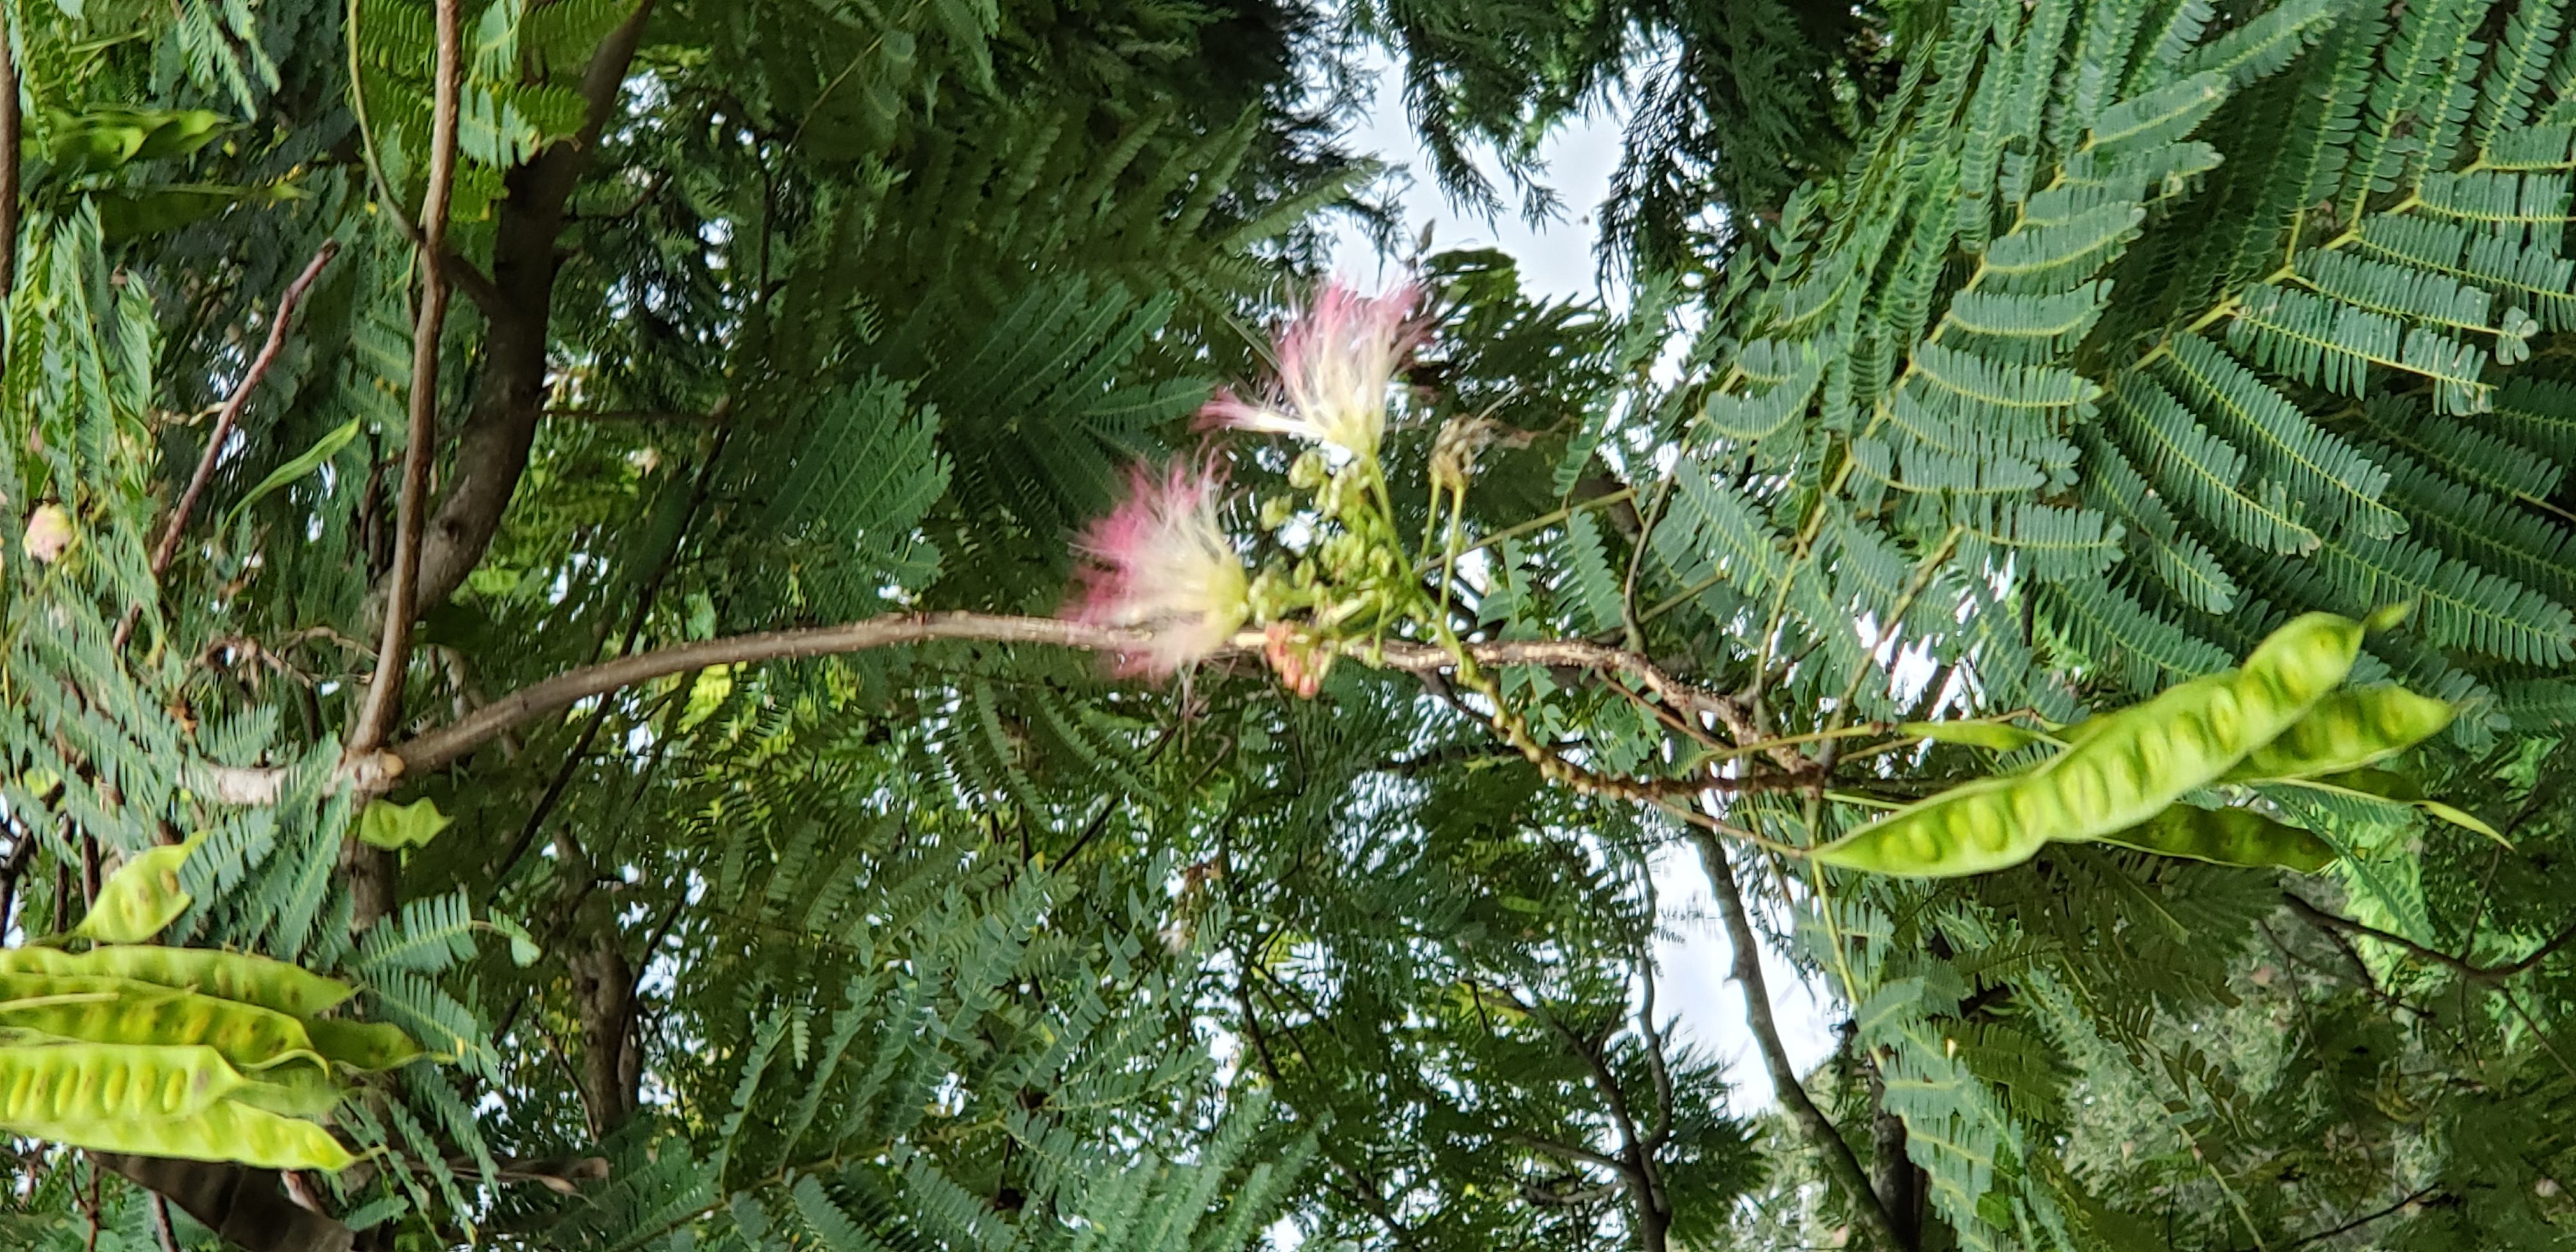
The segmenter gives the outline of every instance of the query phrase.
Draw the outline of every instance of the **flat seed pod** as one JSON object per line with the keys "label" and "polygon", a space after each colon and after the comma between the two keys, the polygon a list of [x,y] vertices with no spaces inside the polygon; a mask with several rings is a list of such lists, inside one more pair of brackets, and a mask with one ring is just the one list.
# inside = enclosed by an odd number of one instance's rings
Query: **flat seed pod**
{"label": "flat seed pod", "polygon": [[2307,613],[2291,620],[2265,638],[2242,666],[2246,677],[2273,689],[2278,698],[2292,703],[2313,704],[2344,681],[2357,657],[2364,630],[2364,624],[2330,613]]}
{"label": "flat seed pod", "polygon": [[285,1116],[310,1119],[324,1118],[336,1110],[343,1096],[343,1089],[333,1082],[319,1065],[298,1063],[280,1066],[253,1076],[231,1094],[230,1099],[248,1106]]}
{"label": "flat seed pod", "polygon": [[101,943],[145,943],[153,939],[188,907],[192,898],[180,888],[178,871],[186,859],[207,836],[202,832],[181,844],[156,847],[131,858],[103,884],[89,911],[71,933]]}
{"label": "flat seed pod", "polygon": [[0,973],[29,973],[120,978],[199,993],[302,1017],[326,1012],[349,998],[354,989],[348,984],[266,957],[209,949],[115,943],[79,955],[49,948],[22,948],[0,951]]}
{"label": "flat seed pod", "polygon": [[1923,877],[1948,877],[1987,872],[2016,864],[2035,854],[2046,837],[2026,835],[2033,825],[2015,820],[2011,803],[2019,778],[1988,778],[1968,783],[1875,821],[1842,838],[1813,849],[1810,855],[1823,864],[1884,874]]}
{"label": "flat seed pod", "polygon": [[2148,852],[2236,866],[2288,868],[2303,873],[2316,873],[2336,859],[2333,848],[2312,832],[2271,819],[2243,808],[2203,809],[2178,803],[2149,821],[2103,837],[2101,841]]}
{"label": "flat seed pod", "polygon": [[190,1117],[165,1119],[10,1121],[10,1129],[28,1135],[93,1150],[192,1160],[237,1163],[265,1169],[311,1169],[338,1171],[357,1160],[322,1126],[223,1099]]}
{"label": "flat seed pod", "polygon": [[333,1064],[370,1072],[394,1069],[428,1055],[418,1043],[398,1027],[384,1023],[318,1018],[302,1022],[318,1051]]}
{"label": "flat seed pod", "polygon": [[237,1068],[261,1069],[295,1057],[316,1058],[316,1049],[300,1019],[256,1006],[124,979],[55,975],[0,974],[0,1025],[104,1044],[139,1045],[200,1045],[212,1048]]}
{"label": "flat seed pod", "polygon": [[20,1126],[37,1121],[153,1120],[193,1116],[242,1085],[243,1077],[212,1048],[197,1046],[134,1046],[84,1042],[0,1047],[0,1124]]}
{"label": "flat seed pod", "polygon": [[2393,687],[2338,690],[2326,696],[2277,738],[2258,748],[2223,777],[2223,781],[2240,782],[2287,778],[2315,778],[2368,766],[2406,749],[2449,726],[2457,710],[2447,702]]}
{"label": "flat seed pod", "polygon": [[2187,792],[2217,780],[2256,748],[2278,738],[2349,674],[2363,632],[2359,623],[2321,612],[2296,618],[2260,643],[2244,668],[2181,683],[2144,703],[2088,719],[2068,750],[2027,774],[1979,780],[1880,819],[1809,854],[1825,864],[1907,876],[1942,877],[1988,872],[2027,860],[2048,840],[2081,841],[2099,838],[2155,818]]}

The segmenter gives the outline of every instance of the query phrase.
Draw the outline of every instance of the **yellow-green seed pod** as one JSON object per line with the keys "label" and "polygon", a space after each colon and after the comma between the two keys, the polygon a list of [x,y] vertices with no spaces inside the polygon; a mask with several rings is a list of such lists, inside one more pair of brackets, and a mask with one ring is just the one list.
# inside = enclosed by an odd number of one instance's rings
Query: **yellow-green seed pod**
{"label": "yellow-green seed pod", "polygon": [[153,939],[188,907],[192,898],[180,888],[178,872],[184,861],[207,836],[202,832],[181,844],[156,847],[131,858],[103,884],[87,915],[71,933],[101,943],[146,943]]}
{"label": "yellow-green seed pod", "polygon": [[244,1078],[212,1048],[197,1046],[138,1046],[90,1043],[0,1046],[0,1124],[19,1126],[34,1121],[152,1120],[193,1116],[241,1086]]}
{"label": "yellow-green seed pod", "polygon": [[1986,872],[2027,860],[2044,842],[2093,840],[2150,820],[2191,790],[2217,780],[2255,749],[2281,736],[2348,674],[2361,638],[2361,625],[2330,614],[2308,614],[2287,624],[2259,645],[2244,668],[2184,682],[2139,705],[2089,719],[2066,751],[2026,774],[1979,780],[1898,812],[1809,853],[1822,863],[1907,876],[1942,877]]}
{"label": "yellow-green seed pod", "polygon": [[354,990],[349,984],[262,956],[209,949],[119,944],[101,946],[79,955],[57,949],[30,947],[0,951],[0,972],[122,978],[232,1000],[296,1016],[324,1013],[347,1000]]}
{"label": "yellow-green seed pod", "polygon": [[2257,748],[2222,780],[2243,783],[2265,779],[2310,778],[2361,768],[2396,754],[2446,728],[2457,714],[2452,704],[2391,686],[2331,692],[2273,741]]}
{"label": "yellow-green seed pod", "polygon": [[285,1116],[312,1119],[325,1118],[337,1109],[344,1092],[318,1064],[297,1063],[285,1065],[252,1076],[229,1097],[245,1105]]}
{"label": "yellow-green seed pod", "polygon": [[1814,849],[1809,855],[1823,864],[1884,874],[1925,877],[1947,877],[1987,872],[2021,862],[2036,853],[2045,836],[2030,836],[2031,824],[2015,820],[2012,801],[2019,778],[1990,778],[1973,781],[1877,820],[1847,836]]}
{"label": "yellow-green seed pod", "polygon": [[2149,821],[2102,837],[2101,841],[2161,855],[2192,858],[2225,865],[2287,868],[2303,873],[2315,873],[2336,859],[2333,848],[2312,832],[2267,818],[2244,808],[2203,809],[2178,803]]}
{"label": "yellow-green seed pod", "polygon": [[2274,688],[2279,697],[2293,703],[2312,704],[2342,683],[2349,673],[2365,631],[2362,623],[2330,613],[2307,613],[2291,620],[2268,636],[2247,659],[2242,669],[2247,677]]}
{"label": "yellow-green seed pod", "polygon": [[9,1128],[20,1133],[93,1150],[212,1162],[233,1162],[265,1169],[338,1171],[357,1160],[321,1126],[223,1099],[190,1117],[170,1119],[11,1121]]}
{"label": "yellow-green seed pod", "polygon": [[333,1064],[370,1072],[396,1069],[428,1054],[404,1030],[389,1024],[324,1018],[306,1019],[303,1024],[318,1051]]}
{"label": "yellow-green seed pod", "polygon": [[143,1045],[202,1045],[213,1049],[238,1068],[260,1069],[297,1057],[316,1058],[317,1051],[300,1019],[257,1006],[124,979],[56,975],[0,974],[0,1025],[104,1044]]}

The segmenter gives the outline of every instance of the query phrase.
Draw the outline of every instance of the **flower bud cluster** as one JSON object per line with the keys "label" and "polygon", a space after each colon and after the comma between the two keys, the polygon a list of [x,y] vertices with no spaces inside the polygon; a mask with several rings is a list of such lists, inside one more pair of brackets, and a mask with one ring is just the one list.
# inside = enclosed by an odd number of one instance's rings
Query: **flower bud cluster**
{"label": "flower bud cluster", "polygon": [[1311,698],[1348,640],[1379,639],[1419,609],[1422,597],[1389,503],[1380,454],[1391,390],[1423,330],[1412,318],[1421,292],[1411,284],[1378,297],[1362,297],[1337,284],[1328,286],[1278,340],[1279,377],[1265,400],[1250,403],[1223,391],[1202,412],[1209,423],[1234,429],[1286,434],[1307,442],[1288,468],[1289,494],[1259,501],[1257,520],[1287,551],[1250,576],[1216,517],[1223,479],[1212,463],[1135,475],[1128,499],[1085,538],[1087,594],[1074,613],[1085,622],[1144,629],[1151,642],[1122,666],[1129,673],[1174,674],[1224,647],[1246,622],[1264,627],[1263,656],[1289,689]]}

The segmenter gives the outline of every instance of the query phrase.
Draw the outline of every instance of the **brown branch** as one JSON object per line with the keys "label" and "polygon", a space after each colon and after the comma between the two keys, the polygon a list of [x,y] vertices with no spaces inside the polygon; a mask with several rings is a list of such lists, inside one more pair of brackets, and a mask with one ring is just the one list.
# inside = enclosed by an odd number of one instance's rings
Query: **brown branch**
{"label": "brown branch", "polygon": [[14,42],[4,23],[0,23],[0,304],[5,304],[13,297],[17,272],[17,244],[21,219],[22,170],[20,166],[23,131],[20,73],[16,62]]}
{"label": "brown branch", "polygon": [[1541,1137],[1520,1132],[1502,1132],[1500,1138],[1544,1154],[1579,1163],[1588,1164],[1611,1171],[1631,1185],[1635,1183],[1635,1175],[1629,1164],[1616,1158],[1575,1146],[1558,1143]]}
{"label": "brown branch", "polygon": [[2439,1188],[2427,1187],[2418,1190],[2404,1198],[2382,1209],[2358,1217],[2333,1228],[2301,1238],[2285,1246],[2285,1249],[2297,1248],[2345,1234],[2399,1213],[2437,1193]]}
{"label": "brown branch", "polygon": [[[402,776],[445,767],[510,728],[631,686],[708,667],[810,658],[941,641],[1039,644],[1107,653],[1137,652],[1151,641],[1146,632],[1046,618],[955,612],[886,615],[852,623],[760,633],[682,644],[620,657],[558,675],[500,697],[443,726],[385,749],[349,753],[342,762],[340,784],[380,793]],[[1480,667],[1535,665],[1628,673],[1673,700],[1709,706],[1730,698],[1678,682],[1634,652],[1577,640],[1471,642],[1464,648]],[[284,770],[276,767],[230,767],[198,762],[187,773],[190,788],[220,802],[254,806],[274,803],[283,792]],[[1389,669],[1432,678],[1455,666],[1454,657],[1433,645],[1394,641],[1368,660]],[[1258,656],[1267,642],[1262,633],[1240,631],[1217,656]],[[1657,782],[1630,785],[1643,791],[1631,798],[1660,803],[1687,819],[1691,814],[1656,792]],[[1674,789],[1693,792],[1741,782],[1673,782]]]}
{"label": "brown branch", "polygon": [[2576,941],[2576,925],[2564,929],[2531,954],[2507,964],[2483,967],[2462,957],[2425,946],[2407,938],[2323,910],[2295,894],[2284,891],[2283,900],[2292,912],[2311,924],[2336,933],[2367,938],[2400,949],[2416,957],[2451,970],[2467,980],[2493,987],[2529,970]]}
{"label": "brown branch", "polygon": [[[603,39],[584,70],[579,90],[586,110],[582,129],[508,172],[494,222],[486,328],[463,427],[458,433],[445,492],[424,538],[413,602],[423,612],[444,602],[482,560],[525,471],[537,428],[544,413],[551,301],[559,266],[567,203],[600,142],[654,6],[652,0],[638,0],[628,18]],[[370,601],[369,612],[380,612],[391,602],[389,582]]]}
{"label": "brown branch", "polygon": [[1852,1213],[1880,1246],[1893,1252],[1908,1248],[1841,1132],[1808,1095],[1788,1057],[1774,1019],[1759,958],[1759,949],[1734,872],[1722,845],[1704,832],[1696,837],[1704,870],[1710,882],[1734,951],[1732,977],[1742,987],[1748,1022],[1780,1101],[1829,1174],[1847,1195]]}
{"label": "brown branch", "polygon": [[[189,519],[213,473],[223,447],[238,421],[247,401],[277,359],[297,309],[329,262],[335,257],[339,246],[336,240],[325,240],[299,276],[285,290],[272,315],[265,343],[234,390],[219,409],[205,447],[191,477],[174,506],[170,521],[154,551],[150,567],[155,580],[165,575],[174,559]],[[132,624],[131,616],[117,634],[120,646]]]}
{"label": "brown branch", "polygon": [[399,498],[395,555],[375,670],[347,747],[353,758],[373,751],[389,737],[398,713],[410,652],[432,465],[436,450],[439,348],[450,296],[445,270],[448,221],[458,143],[458,113],[463,74],[460,0],[435,0],[436,52],[428,184],[423,205],[419,250],[424,286],[416,320],[403,479]]}
{"label": "brown branch", "polygon": [[761,633],[683,644],[616,658],[548,679],[501,697],[461,719],[395,746],[400,775],[444,767],[508,727],[568,709],[580,701],[679,673],[716,666],[811,658],[942,640],[1045,644],[1108,652],[1135,651],[1148,641],[1145,632],[1052,619],[953,612],[883,616],[841,625]]}
{"label": "brown branch", "polygon": [[705,426],[722,426],[728,421],[728,413],[720,404],[715,411],[708,412],[644,409],[590,409],[553,407],[545,410],[545,416],[600,422],[666,423]]}

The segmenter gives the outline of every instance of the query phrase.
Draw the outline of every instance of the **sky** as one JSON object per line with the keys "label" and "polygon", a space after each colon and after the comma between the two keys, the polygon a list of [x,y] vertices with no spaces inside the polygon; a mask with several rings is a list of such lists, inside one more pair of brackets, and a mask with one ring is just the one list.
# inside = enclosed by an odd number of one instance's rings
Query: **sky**
{"label": "sky", "polygon": [[[1427,222],[1433,229],[1433,248],[1494,247],[1511,254],[1519,264],[1525,290],[1536,297],[1601,297],[1592,247],[1595,207],[1603,200],[1619,157],[1622,121],[1614,109],[1555,135],[1545,148],[1548,178],[1567,211],[1563,219],[1534,226],[1510,214],[1495,223],[1460,213],[1440,192],[1406,118],[1391,62],[1378,61],[1376,96],[1366,118],[1347,135],[1348,146],[1409,170],[1413,181],[1402,198],[1409,238]],[[1658,1007],[1678,1023],[1670,1040],[1721,1058],[1733,1087],[1729,1105],[1741,1115],[1773,1103],[1773,1089],[1746,1025],[1741,993],[1727,978],[1734,958],[1694,853],[1677,842],[1656,859],[1653,867],[1668,936],[1658,946]],[[1766,951],[1763,963],[1778,1026],[1794,1066],[1802,1073],[1830,1054],[1835,1042],[1823,1001],[1787,964]],[[1346,225],[1335,242],[1334,265],[1340,275],[1367,289],[1396,278],[1397,263],[1379,256],[1365,233]]]}

